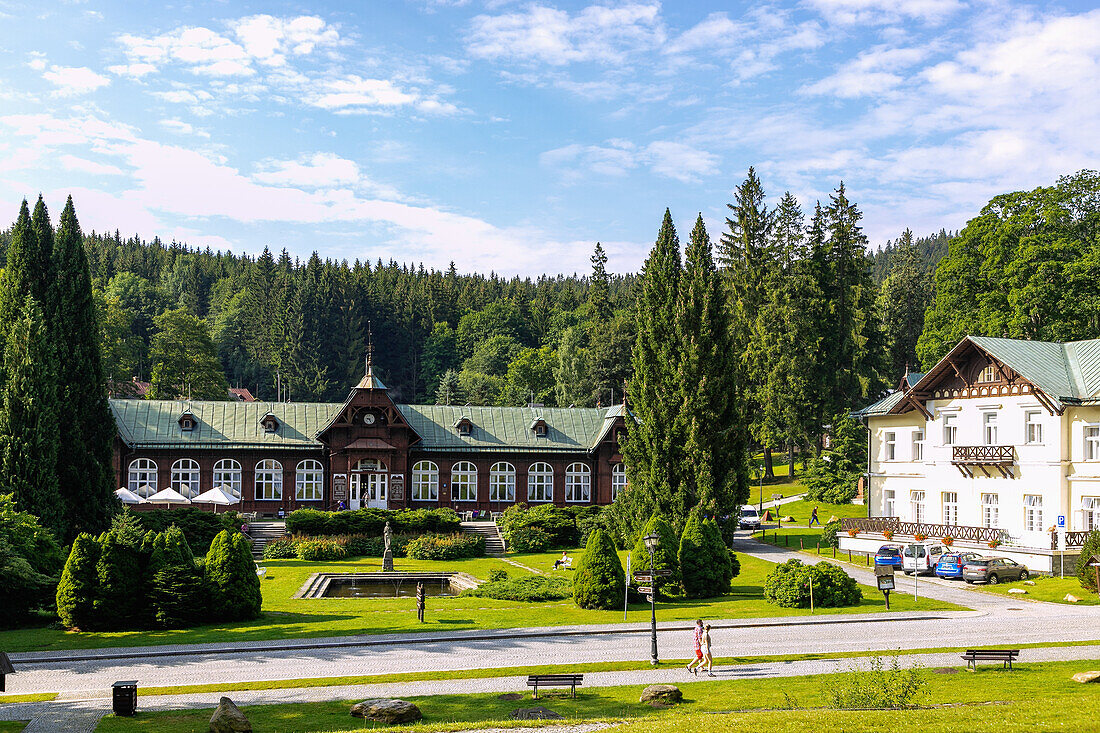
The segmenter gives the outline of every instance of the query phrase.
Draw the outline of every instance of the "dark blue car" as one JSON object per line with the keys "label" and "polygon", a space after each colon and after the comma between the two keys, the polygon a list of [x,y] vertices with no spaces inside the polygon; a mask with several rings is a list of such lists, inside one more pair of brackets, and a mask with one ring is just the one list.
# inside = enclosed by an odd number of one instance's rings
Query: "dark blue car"
{"label": "dark blue car", "polygon": [[902,549],[900,546],[892,545],[885,545],[880,547],[875,556],[875,566],[893,566],[895,570],[901,570],[903,566]]}
{"label": "dark blue car", "polygon": [[940,559],[936,566],[935,571],[936,576],[943,578],[961,578],[963,573],[963,568],[967,560],[980,558],[980,554],[973,552],[951,552],[943,555]]}

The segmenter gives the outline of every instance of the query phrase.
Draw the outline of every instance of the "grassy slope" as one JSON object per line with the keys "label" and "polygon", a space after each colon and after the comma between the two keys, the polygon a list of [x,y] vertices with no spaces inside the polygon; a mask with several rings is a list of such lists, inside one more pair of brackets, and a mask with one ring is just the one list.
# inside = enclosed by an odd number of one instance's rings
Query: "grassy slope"
{"label": "grassy slope", "polygon": [[1064,603],[1063,598],[1069,593],[1081,599],[1076,605],[1100,605],[1100,600],[1096,594],[1084,589],[1075,575],[1067,574],[1066,578],[1038,576],[1031,579],[1035,581],[1035,586],[1027,586],[1020,582],[1004,583],[993,586],[986,585],[974,586],[984,591],[1004,595],[1008,595],[1009,588],[1021,588],[1027,591],[1025,598],[1033,600]]}
{"label": "grassy slope", "polygon": [[16,722],[0,721],[0,733],[18,733],[26,727],[26,723],[22,722]]}
{"label": "grassy slope", "polygon": [[[1014,672],[985,666],[978,674],[927,674],[927,686],[920,700],[924,704],[1001,702],[963,707],[901,711],[778,710],[790,700],[809,709],[824,704],[824,691],[839,681],[837,675],[768,679],[686,682],[680,684],[686,703],[671,710],[656,709],[637,702],[642,685],[582,689],[575,700],[554,694],[541,702],[570,719],[635,719],[634,723],[620,730],[632,732],[672,729],[689,733],[696,731],[757,731],[763,729],[776,733],[812,730],[859,731],[935,730],[939,733],[967,733],[996,729],[1000,733],[1057,729],[1088,730],[1095,724],[1095,689],[1070,681],[1072,673],[1087,668],[1088,663],[1019,664]],[[348,717],[350,701],[246,707],[245,711],[256,730],[289,732],[326,731],[362,729],[363,724]],[[487,725],[505,721],[512,709],[533,704],[528,696],[524,701],[502,701],[494,694],[408,697],[420,707],[432,729],[456,723]],[[176,712],[141,713],[133,719],[105,717],[97,729],[97,733],[129,733],[136,730],[175,733],[206,729],[211,709]]]}
{"label": "grassy slope", "polygon": [[[290,597],[312,573],[320,571],[380,570],[380,559],[366,559],[339,563],[311,563],[295,560],[267,561],[267,577],[263,582],[265,616],[256,621],[217,625],[180,630],[101,633],[73,633],[53,629],[33,628],[0,632],[0,647],[8,652],[190,643],[248,641],[417,631],[438,633],[447,630],[621,623],[622,611],[590,611],[577,608],[570,600],[529,604],[478,598],[428,598],[425,624],[416,623],[413,598],[383,599],[329,599],[295,600]],[[689,620],[702,616],[736,618],[808,615],[808,610],[782,609],[767,603],[762,596],[762,584],[771,564],[742,556],[742,573],[733,583],[731,595],[720,599],[658,604],[658,621]],[[397,560],[398,569],[446,569],[464,571],[482,579],[494,568],[506,569],[513,576],[523,571],[500,560],[488,558],[444,563]],[[861,606],[842,609],[823,609],[817,613],[874,612],[884,610],[882,596],[867,586]],[[921,598],[915,605],[909,596],[899,595],[892,602],[892,610],[939,609],[955,607]],[[539,569],[550,568],[557,553],[514,556],[521,562]],[[631,607],[628,621],[648,621],[648,606],[637,604]]]}

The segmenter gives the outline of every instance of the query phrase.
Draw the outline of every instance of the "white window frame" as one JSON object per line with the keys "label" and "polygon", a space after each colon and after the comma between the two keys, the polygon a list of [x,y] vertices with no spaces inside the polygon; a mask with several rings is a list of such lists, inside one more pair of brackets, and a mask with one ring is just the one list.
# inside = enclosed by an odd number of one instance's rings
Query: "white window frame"
{"label": "white window frame", "polygon": [[489,482],[489,501],[504,502],[514,503],[516,492],[516,468],[508,462],[497,462],[490,467]]}
{"label": "white window frame", "polygon": [[943,524],[950,526],[958,526],[958,514],[959,510],[958,501],[958,492],[942,492],[943,516]]}
{"label": "white window frame", "polygon": [[530,465],[528,469],[528,501],[532,503],[548,503],[553,501],[553,494],[554,472],[552,465],[544,462],[537,462]]}
{"label": "white window frame", "polygon": [[242,489],[242,468],[240,463],[232,459],[221,459],[215,463],[213,470],[213,488],[225,487],[232,496],[240,498]]}
{"label": "white window frame", "polygon": [[998,440],[997,426],[998,422],[998,415],[997,411],[986,411],[982,413],[983,415],[983,437],[984,445],[990,446],[999,445]]}
{"label": "white window frame", "polygon": [[1100,497],[1083,496],[1081,501],[1082,521],[1082,529],[1086,531],[1091,531],[1100,530]]}
{"label": "white window frame", "polygon": [[264,459],[256,463],[254,481],[254,496],[256,501],[278,501],[282,499],[283,479],[283,467],[279,461],[272,459]]}
{"label": "white window frame", "polygon": [[1024,502],[1024,526],[1026,531],[1033,532],[1041,532],[1044,530],[1043,523],[1043,499],[1042,495],[1025,495],[1023,496]]}
{"label": "white window frame", "polygon": [[130,462],[128,469],[128,489],[143,498],[147,498],[158,491],[158,467],[156,462],[147,458],[138,458]]}
{"label": "white window frame", "polygon": [[994,493],[981,493],[982,515],[982,526],[988,528],[999,528],[999,495]]}
{"label": "white window frame", "polygon": [[570,503],[591,503],[591,470],[587,464],[576,462],[568,466],[566,472],[566,501]]}
{"label": "white window frame", "polygon": [[1084,461],[1100,461],[1100,424],[1090,424],[1084,426],[1083,432],[1084,444]]}
{"label": "white window frame", "polygon": [[436,463],[426,460],[417,462],[413,467],[412,474],[412,501],[438,501],[439,479],[439,471]]}
{"label": "white window frame", "polygon": [[388,472],[388,465],[382,460],[373,458],[367,458],[358,460],[351,470],[357,472]]}
{"label": "white window frame", "polygon": [[883,489],[883,504],[884,516],[889,517],[897,516],[896,511],[896,493],[894,489]]}
{"label": "white window frame", "polygon": [[998,375],[994,364],[988,364],[982,371],[978,380],[979,383],[992,383],[998,381]]}
{"label": "white window frame", "polygon": [[1043,424],[1039,419],[1042,413],[1037,410],[1029,410],[1025,412],[1024,436],[1026,444],[1033,445],[1041,445],[1043,442]]}
{"label": "white window frame", "polygon": [[884,461],[894,461],[896,458],[896,431],[884,431]]}
{"label": "white window frame", "polygon": [[913,523],[921,524],[925,523],[926,516],[925,511],[925,490],[911,490],[910,494],[911,514]]}
{"label": "white window frame", "polygon": [[180,459],[174,462],[171,469],[171,488],[190,500],[200,493],[200,468],[198,462],[192,459]]}
{"label": "white window frame", "polygon": [[628,486],[627,476],[624,463],[617,463],[612,465],[611,475],[612,501],[616,500],[618,495]]}
{"label": "white window frame", "polygon": [[912,434],[912,441],[911,450],[912,462],[923,461],[924,434],[924,430],[914,430]]}
{"label": "white window frame", "polygon": [[296,468],[295,495],[297,501],[321,501],[323,497],[324,477],[324,468],[320,461],[313,459],[305,459],[298,464]]}
{"label": "white window frame", "polygon": [[957,422],[957,416],[953,413],[945,413],[943,416],[943,446],[950,446],[956,445],[957,441],[957,433],[958,429]]}
{"label": "white window frame", "polygon": [[451,501],[456,502],[477,502],[477,491],[478,471],[476,465],[468,461],[458,461],[451,468]]}

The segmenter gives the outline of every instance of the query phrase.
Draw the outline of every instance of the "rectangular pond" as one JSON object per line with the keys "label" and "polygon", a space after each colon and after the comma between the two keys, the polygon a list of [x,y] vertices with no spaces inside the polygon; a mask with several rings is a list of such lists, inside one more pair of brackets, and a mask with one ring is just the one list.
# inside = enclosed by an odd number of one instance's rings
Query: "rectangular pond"
{"label": "rectangular pond", "polygon": [[481,581],[469,574],[458,572],[355,572],[349,573],[318,573],[311,575],[293,598],[392,598],[415,597],[417,583],[423,583],[426,596],[442,597],[459,595],[463,590],[479,587]]}

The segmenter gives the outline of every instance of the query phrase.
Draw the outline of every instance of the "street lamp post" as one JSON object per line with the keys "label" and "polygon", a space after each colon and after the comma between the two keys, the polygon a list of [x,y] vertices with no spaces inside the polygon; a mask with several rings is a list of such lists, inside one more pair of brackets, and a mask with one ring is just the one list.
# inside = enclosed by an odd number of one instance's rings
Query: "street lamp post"
{"label": "street lamp post", "polygon": [[650,559],[651,594],[650,593],[651,609],[651,665],[657,666],[659,662],[658,658],[657,633],[655,610],[655,599],[657,587],[657,580],[655,572],[654,552],[660,538],[655,534],[650,534],[643,537],[643,542],[649,553]]}

